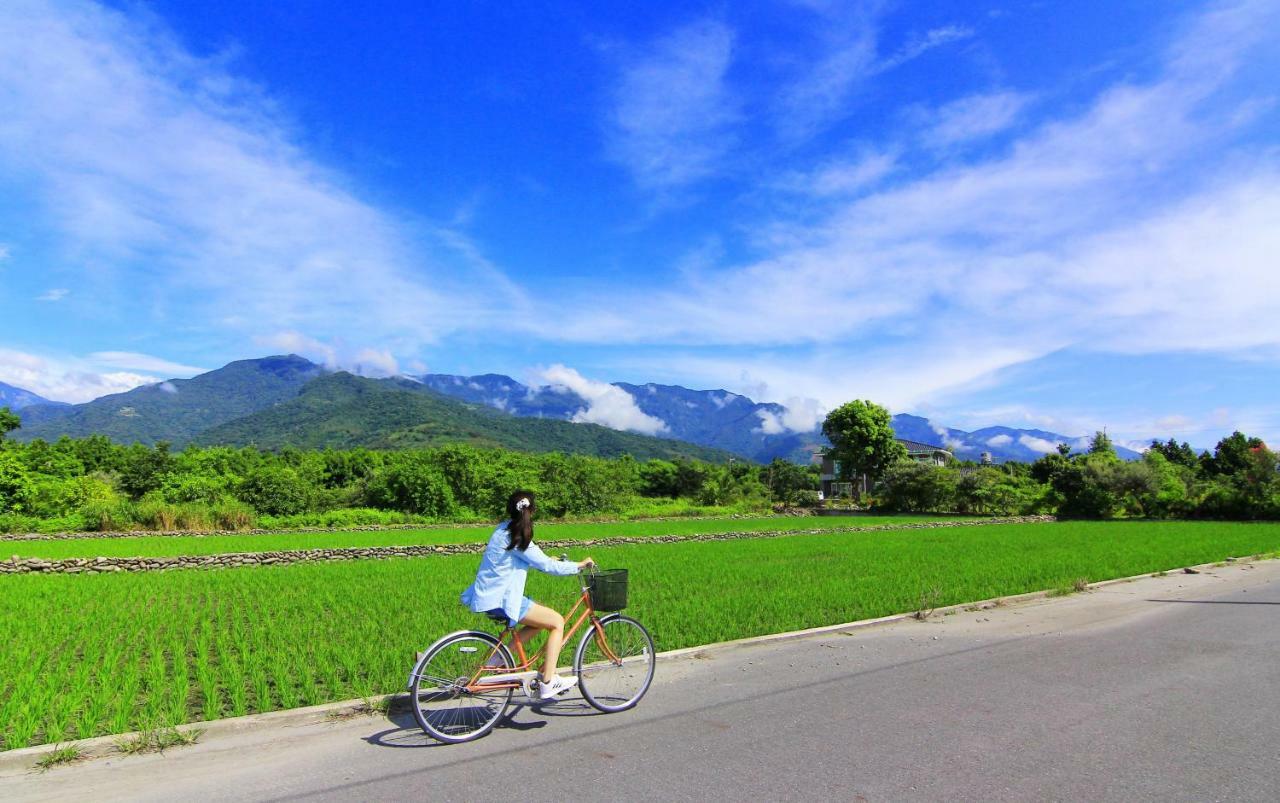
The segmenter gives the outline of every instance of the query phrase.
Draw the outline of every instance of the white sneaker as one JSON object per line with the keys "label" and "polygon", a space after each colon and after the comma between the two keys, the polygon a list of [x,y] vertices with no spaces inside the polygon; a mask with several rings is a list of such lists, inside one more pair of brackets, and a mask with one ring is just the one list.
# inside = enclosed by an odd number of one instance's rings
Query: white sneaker
{"label": "white sneaker", "polygon": [[568,678],[557,675],[549,682],[538,680],[535,687],[536,697],[540,700],[548,700],[554,698],[577,685],[576,679]]}

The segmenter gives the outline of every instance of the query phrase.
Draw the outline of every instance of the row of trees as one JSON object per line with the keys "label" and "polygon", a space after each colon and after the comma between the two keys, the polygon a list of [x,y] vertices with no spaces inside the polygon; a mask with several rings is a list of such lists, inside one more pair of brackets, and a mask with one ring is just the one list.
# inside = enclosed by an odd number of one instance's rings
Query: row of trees
{"label": "row of trees", "polygon": [[637,508],[677,508],[681,506],[767,508],[773,502],[795,502],[802,492],[816,496],[817,472],[780,461],[770,468],[743,461],[724,465],[690,461],[609,459],[553,453],[533,454],[460,445],[404,451],[284,449],[276,454],[251,448],[191,447],[175,452],[166,444],[121,446],[99,435],[86,438],[24,444],[0,439],[0,518],[0,528],[21,529],[31,526],[30,519],[59,520],[58,527],[99,529],[187,526],[244,527],[264,516],[284,517],[331,511],[366,510],[439,520],[493,519],[500,515],[510,490],[521,487],[537,492],[541,509],[546,515],[576,517],[625,513]]}
{"label": "row of trees", "polygon": [[[676,512],[701,507],[765,510],[771,505],[809,505],[817,501],[818,469],[777,460],[765,467],[743,461],[725,465],[688,461],[609,459],[559,454],[532,454],[459,445],[403,451],[285,449],[275,454],[251,448],[191,447],[175,452],[165,444],[120,446],[101,436],[24,444],[2,438],[19,421],[0,407],[0,530],[208,527],[236,528],[317,514],[329,514],[328,523],[495,519],[514,487],[535,490],[544,513],[554,517]],[[1121,461],[1107,436],[1099,432],[1086,453],[1072,455],[1065,447],[1030,464],[931,466],[910,461],[893,435],[887,411],[869,402],[853,402],[832,412],[824,427],[845,479],[868,475],[874,508],[908,512],[955,512],[991,515],[1049,513],[1078,518],[1135,517],[1280,518],[1280,480],[1276,456],[1259,440],[1235,432],[1212,451],[1199,455],[1186,444],[1155,442],[1140,461]]]}
{"label": "row of trees", "polygon": [[1186,443],[1154,441],[1139,461],[1120,460],[1109,437],[1103,432],[1096,433],[1086,453],[1072,454],[1065,444],[1031,464],[1009,463],[996,467],[961,463],[937,467],[908,460],[901,444],[894,440],[888,410],[867,401],[855,401],[833,410],[823,426],[841,468],[842,479],[869,477],[875,505],[887,510],[949,512],[1004,515],[1049,512],[1065,518],[1154,517],[1184,517],[1246,519],[1280,519],[1280,458],[1259,439],[1236,432],[1220,441],[1212,452],[1197,453]]}

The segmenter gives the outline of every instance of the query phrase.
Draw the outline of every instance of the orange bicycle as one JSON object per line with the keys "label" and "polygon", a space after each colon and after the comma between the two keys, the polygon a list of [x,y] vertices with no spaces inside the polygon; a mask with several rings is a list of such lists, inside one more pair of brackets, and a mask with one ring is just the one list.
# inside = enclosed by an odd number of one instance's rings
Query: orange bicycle
{"label": "orange bicycle", "polygon": [[[535,701],[531,684],[538,673],[534,666],[540,654],[526,655],[523,645],[515,637],[516,627],[507,626],[497,637],[485,631],[458,631],[440,638],[417,660],[408,682],[415,717],[426,734],[442,742],[457,743],[476,739],[488,733],[505,715],[518,689],[531,701]],[[655,669],[655,652],[652,637],[639,622],[618,612],[626,607],[627,573],[624,568],[580,574],[581,594],[566,616],[565,644],[585,622],[588,626],[574,653],[573,668],[582,695],[591,706],[607,714],[633,708],[649,689]]]}

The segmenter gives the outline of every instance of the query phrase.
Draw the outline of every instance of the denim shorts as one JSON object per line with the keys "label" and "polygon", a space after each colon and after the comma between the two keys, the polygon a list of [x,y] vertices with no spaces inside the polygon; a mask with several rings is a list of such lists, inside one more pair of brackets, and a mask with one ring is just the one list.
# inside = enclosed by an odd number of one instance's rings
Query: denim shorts
{"label": "denim shorts", "polygon": [[518,626],[520,620],[523,620],[534,603],[531,598],[524,596],[520,603],[518,620],[514,621],[509,620],[503,608],[496,608],[483,612],[490,618],[499,623],[512,627]]}

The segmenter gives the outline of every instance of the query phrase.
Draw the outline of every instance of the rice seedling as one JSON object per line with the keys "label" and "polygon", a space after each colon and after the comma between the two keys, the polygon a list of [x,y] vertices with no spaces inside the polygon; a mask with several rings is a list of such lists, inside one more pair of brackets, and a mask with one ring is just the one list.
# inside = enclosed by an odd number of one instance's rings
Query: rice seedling
{"label": "rice seedling", "polygon": [[[83,557],[152,557],[348,547],[426,545],[461,543],[483,543],[492,532],[493,524],[486,525],[412,530],[315,532],[192,536],[133,536],[118,538],[77,538],[41,541],[36,540],[4,542],[5,554],[52,559]],[[650,537],[735,532],[781,531],[909,525],[958,517],[901,515],[881,516],[858,515],[834,517],[763,517],[751,519],[692,519],[688,520],[594,523],[539,523],[537,530],[539,539],[588,540],[609,537]]]}
{"label": "rice seedling", "polygon": [[[9,669],[0,680],[0,743],[6,749],[53,742],[58,734],[80,737],[160,728],[173,724],[334,700],[375,697],[401,689],[410,655],[451,629],[492,627],[460,606],[457,596],[475,574],[477,555],[178,572],[98,575],[17,575],[0,578],[0,662]],[[799,535],[792,538],[583,547],[570,552],[632,570],[630,613],[646,623],[661,650],[921,609],[921,589],[939,589],[928,601],[936,607],[1071,585],[1079,578],[1104,579],[1175,569],[1238,555],[1274,552],[1280,545],[1280,525],[1209,523],[1071,523]],[[577,593],[573,580],[532,575],[527,590],[541,602],[564,609]],[[743,588],[752,588],[751,605],[743,605]]]}

